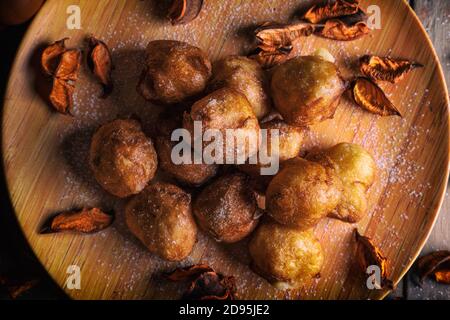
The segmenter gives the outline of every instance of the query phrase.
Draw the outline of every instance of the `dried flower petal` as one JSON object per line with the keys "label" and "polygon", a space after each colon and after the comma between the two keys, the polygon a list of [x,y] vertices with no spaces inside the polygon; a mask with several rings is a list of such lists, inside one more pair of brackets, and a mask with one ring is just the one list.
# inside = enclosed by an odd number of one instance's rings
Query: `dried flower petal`
{"label": "dried flower petal", "polygon": [[193,281],[187,291],[183,294],[183,299],[190,300],[235,300],[235,281],[233,277],[225,277],[213,271],[202,273],[202,274]]}
{"label": "dried flower petal", "polygon": [[71,49],[66,51],[61,55],[61,59],[58,66],[56,70],[55,77],[64,80],[76,81],[78,77],[78,72],[80,67],[81,61],[81,51],[76,49]]}
{"label": "dried flower petal", "polygon": [[450,269],[446,269],[448,270],[437,271],[434,273],[435,277],[435,280],[440,283],[446,284],[450,284]]}
{"label": "dried flower petal", "polygon": [[359,1],[353,0],[336,0],[334,1],[329,1],[325,4],[321,5],[314,5],[304,14],[303,19],[316,24],[332,18],[350,15],[354,14],[358,11],[359,7]]}
{"label": "dried flower petal", "polygon": [[196,18],[200,12],[203,4],[203,0],[173,0],[171,7],[169,10],[168,17],[173,25],[184,24],[188,23]]}
{"label": "dried flower petal", "polygon": [[51,103],[56,110],[62,113],[70,113],[73,107],[73,103],[74,83],[77,79],[81,61],[81,51],[74,49],[70,49],[61,54],[61,57],[53,79],[53,86],[49,98]]}
{"label": "dried flower petal", "polygon": [[448,283],[449,278],[450,262],[450,251],[444,250],[436,251],[422,257],[417,261],[417,265],[420,281],[422,281],[427,277],[431,275],[435,276],[436,281],[444,283]]}
{"label": "dried flower petal", "polygon": [[110,51],[106,44],[102,41],[92,36],[91,35],[88,39],[90,50],[88,58],[88,63],[92,71],[97,78],[103,86],[103,97],[105,97],[112,92],[113,86],[111,74],[112,68],[113,70],[112,57]]}
{"label": "dried flower petal", "polygon": [[199,275],[205,272],[213,271],[213,269],[207,265],[205,264],[196,264],[198,265],[194,265],[183,268],[178,268],[174,270],[174,271],[170,273],[165,275],[165,276],[168,280],[175,281],[181,281],[190,279]]}
{"label": "dried flower petal", "polygon": [[190,280],[191,282],[189,287],[183,295],[183,299],[194,300],[234,300],[236,297],[235,278],[231,276],[224,276],[220,273],[216,273],[212,268],[205,264],[198,264],[183,268],[179,268],[166,275],[166,278],[172,281]]}
{"label": "dried flower petal", "polygon": [[0,276],[0,286],[1,286],[5,287],[11,299],[15,300],[16,299],[24,293],[36,286],[39,282],[39,279],[35,279],[25,280],[23,279],[19,280],[15,279],[13,280],[4,276]]}
{"label": "dried flower petal", "polygon": [[379,267],[381,272],[381,282],[380,284],[382,289],[393,289],[393,282],[387,278],[387,260],[379,249],[380,248],[376,247],[370,238],[360,235],[356,228],[354,231],[357,246],[356,249],[356,258],[359,266],[364,273],[365,273],[368,267],[372,265],[375,265]]}
{"label": "dried flower petal", "polygon": [[357,39],[369,33],[370,30],[366,23],[367,16],[363,10],[359,10],[356,14],[339,18],[327,20],[323,28],[317,28],[317,34],[323,37],[335,40],[344,41],[349,41]]}
{"label": "dried flower petal", "polygon": [[74,231],[84,233],[93,233],[106,228],[113,222],[113,216],[105,213],[97,208],[87,209],[85,208],[80,211],[70,211],[61,213],[55,216],[48,221],[40,233],[51,233],[65,231]]}
{"label": "dried flower petal", "polygon": [[265,51],[279,51],[277,50],[286,51],[284,50],[290,51],[292,48],[292,43],[298,38],[311,35],[314,31],[314,26],[308,23],[301,22],[292,24],[282,24],[266,22],[255,30],[255,34],[258,41],[259,42],[258,47]]}
{"label": "dried flower petal", "polygon": [[53,78],[53,84],[52,89],[49,98],[51,103],[56,110],[61,113],[65,114],[70,113],[73,107],[73,98],[74,86],[70,83],[64,80],[57,78]]}
{"label": "dried flower petal", "polygon": [[271,68],[288,60],[290,56],[289,53],[284,52],[280,51],[265,51],[259,48],[257,48],[254,52],[249,55],[249,58],[253,59],[258,62],[261,66],[262,68],[267,69]]}
{"label": "dried flower petal", "polygon": [[379,86],[368,78],[359,77],[354,81],[353,86],[352,93],[354,101],[360,106],[366,110],[375,114],[383,116],[389,116],[393,115],[402,116],[398,110],[390,101]]}
{"label": "dried flower petal", "polygon": [[61,54],[66,50],[65,41],[69,38],[63,38],[63,39],[56,41],[50,45],[45,48],[41,56],[41,66],[44,72],[48,75],[53,76],[57,68]]}
{"label": "dried flower petal", "polygon": [[383,81],[388,81],[392,83],[395,83],[403,79],[406,74],[416,68],[423,67],[423,65],[419,63],[413,62],[406,60],[399,59],[395,59],[388,57],[371,56],[367,55],[362,57],[360,61],[360,69],[363,74],[367,76],[376,81],[378,80]]}

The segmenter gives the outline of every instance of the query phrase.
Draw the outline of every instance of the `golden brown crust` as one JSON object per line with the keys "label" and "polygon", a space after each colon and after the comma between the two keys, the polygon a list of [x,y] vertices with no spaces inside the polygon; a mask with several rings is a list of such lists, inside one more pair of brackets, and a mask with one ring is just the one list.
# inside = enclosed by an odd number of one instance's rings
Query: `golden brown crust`
{"label": "golden brown crust", "polygon": [[276,67],[272,75],[271,86],[272,97],[276,108],[281,114],[284,120],[289,124],[299,126],[307,126],[333,117],[339,102],[341,96],[345,89],[345,85],[339,75],[338,70],[334,64],[318,56],[302,56],[290,60]]}
{"label": "golden brown crust", "polygon": [[174,164],[171,158],[172,147],[178,142],[172,142],[168,136],[160,136],[155,139],[155,143],[159,161],[159,165],[161,169],[168,173],[180,182],[193,186],[200,186],[211,178],[216,175],[219,166],[215,164],[207,164],[203,163],[199,164]]}
{"label": "golden brown crust", "polygon": [[[271,139],[271,134],[273,129],[279,129],[279,171],[286,160],[299,156],[300,150],[301,150],[304,134],[304,129],[286,124],[284,121],[278,119],[274,119],[260,124],[261,129],[267,129],[267,140],[263,139],[260,146],[259,151],[262,152],[265,147],[269,155],[272,155]],[[259,193],[265,194],[267,187],[277,172],[272,175],[262,175],[261,170],[262,168],[271,166],[269,164],[263,165],[259,163],[254,164],[246,163],[241,165],[237,165],[237,168],[243,172],[249,175],[253,178],[253,185],[255,185],[255,190]]]}
{"label": "golden brown crust", "polygon": [[289,160],[284,164],[282,169],[271,181],[266,192],[266,203],[268,214],[275,219],[279,223],[305,230],[315,226],[319,220],[325,217],[336,208],[341,198],[342,188],[342,183],[331,168],[325,167],[317,163],[312,162],[299,158],[294,158]]}
{"label": "golden brown crust", "polygon": [[159,103],[168,104],[178,103],[203,92],[211,75],[212,69],[210,61],[204,52],[199,48],[195,47],[183,42],[168,40],[157,40],[149,43],[147,47],[147,52],[146,65],[138,85],[138,91],[145,99]]}
{"label": "golden brown crust", "polygon": [[154,176],[157,168],[157,156],[151,140],[142,131],[139,122],[132,120],[115,120],[100,127],[94,135],[91,142],[89,158],[89,163],[96,179],[101,186],[110,193],[119,197],[126,197],[140,192]]}
{"label": "golden brown crust", "polygon": [[260,213],[257,207],[255,196],[249,186],[249,181],[246,175],[239,173],[235,173],[220,177],[207,186],[203,190],[194,201],[193,210],[195,216],[200,227],[217,240],[229,243],[236,242],[242,239],[252,232],[257,224]]}
{"label": "golden brown crust", "polygon": [[316,154],[308,155],[308,159],[332,167],[342,182],[343,186],[342,198],[338,206],[328,216],[352,223],[357,222],[363,218],[367,210],[367,198],[366,194],[367,190],[373,183],[375,179],[376,169],[376,163],[370,154],[359,145],[348,143],[340,143],[328,149]]}
{"label": "golden brown crust", "polygon": [[191,196],[178,187],[167,183],[158,182],[149,184],[142,193],[132,198],[127,204],[125,210],[125,216],[126,222],[131,232],[147,247],[149,251],[169,261],[179,261],[185,259],[191,252],[196,242],[197,228],[191,212]]}
{"label": "golden brown crust", "polygon": [[302,231],[297,229],[279,224],[271,220],[267,219],[261,223],[255,232],[249,244],[249,252],[252,259],[252,269],[280,289],[297,288],[309,280],[320,275],[320,271],[322,267],[324,259],[322,248],[319,242],[314,236],[311,230]]}
{"label": "golden brown crust", "polygon": [[214,75],[209,86],[212,91],[220,88],[227,87],[235,89],[243,93],[247,98],[250,103],[255,114],[258,119],[263,118],[271,110],[271,100],[268,94],[268,82],[260,64],[253,60],[242,56],[230,56],[219,61],[214,67]]}
{"label": "golden brown crust", "polygon": [[[230,88],[223,88],[215,91],[195,103],[192,107],[190,113],[185,113],[183,119],[183,127],[190,132],[192,137],[194,137],[194,121],[201,121],[203,133],[208,129],[216,129],[220,131],[225,142],[226,129],[241,129],[235,135],[234,143],[228,144],[224,142],[223,159],[223,163],[225,163],[225,157],[227,153],[234,155],[234,158],[243,157],[244,160],[257,151],[259,131],[260,129],[258,121],[246,97],[240,92]],[[211,142],[204,142],[203,145],[206,148]],[[252,142],[255,148],[250,149]],[[245,139],[250,135],[250,139]],[[251,149],[252,153],[247,151]]]}

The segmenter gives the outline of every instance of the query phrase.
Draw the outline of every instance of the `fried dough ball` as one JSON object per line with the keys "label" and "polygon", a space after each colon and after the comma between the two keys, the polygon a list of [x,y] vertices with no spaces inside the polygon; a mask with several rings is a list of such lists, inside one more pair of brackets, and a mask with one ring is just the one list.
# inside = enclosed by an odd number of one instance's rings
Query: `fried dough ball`
{"label": "fried dough ball", "polygon": [[[259,149],[260,153],[264,150],[268,157],[275,156],[275,149],[272,150],[272,141],[271,137],[275,130],[278,130],[278,161],[281,163],[287,160],[298,156],[300,152],[304,136],[304,129],[297,127],[288,125],[283,120],[275,119],[270,121],[260,124],[261,129],[266,129],[267,135],[266,137],[262,139]],[[245,172],[247,172],[252,175],[257,174],[259,175],[261,166],[268,166],[259,162],[256,164],[246,164],[238,167]],[[258,160],[260,160],[259,156]]]}
{"label": "fried dough ball", "polygon": [[89,163],[95,178],[102,187],[110,193],[118,197],[126,197],[138,193],[143,190],[149,181],[154,177],[157,167],[158,162],[156,153],[152,143],[151,139],[145,136],[138,121],[134,120],[115,120],[100,127],[94,135],[91,142],[89,157]]}
{"label": "fried dough ball", "polygon": [[253,111],[258,119],[262,119],[271,109],[271,100],[268,94],[268,83],[263,70],[258,62],[243,56],[230,56],[219,61],[214,68],[214,74],[210,84],[210,89],[214,90],[225,87],[233,88],[241,92],[246,96],[252,107]]}
{"label": "fried dough ball", "polygon": [[315,237],[310,229],[302,231],[296,228],[282,225],[272,221],[264,221],[259,226],[255,232],[249,244],[249,252],[252,259],[252,269],[257,273],[266,279],[279,289],[294,289],[299,287],[309,280],[320,275],[324,259],[322,248],[320,243]]}
{"label": "fried dough ball", "polygon": [[157,103],[170,104],[178,103],[203,92],[210,77],[212,68],[209,60],[206,54],[199,48],[195,47],[183,42],[168,40],[157,40],[149,43],[146,50],[147,54],[145,67],[138,85],[138,92],[146,99]]}
{"label": "fried dough ball", "polygon": [[127,204],[125,210],[125,217],[126,223],[131,232],[147,247],[149,251],[157,255],[166,260],[173,261],[179,261],[185,259],[191,252],[196,241],[197,232],[197,228],[191,212],[191,196],[178,187],[168,183],[156,182],[148,185],[143,192],[133,197]]}
{"label": "fried dough ball", "polygon": [[[271,139],[272,133],[278,130],[279,139],[278,146],[278,170],[279,170],[282,163],[287,160],[298,156],[300,152],[304,136],[304,129],[297,127],[288,125],[284,121],[277,119],[273,119],[273,120],[260,124],[261,129],[267,129],[267,137],[261,141],[261,144],[259,150],[261,155],[262,151],[267,152],[268,157],[272,157],[275,148],[272,152]],[[250,175],[258,181],[260,185],[258,189],[259,191],[263,190],[263,193],[274,176],[278,171],[274,171],[273,174],[266,174],[270,172],[262,172],[261,168],[270,168],[271,164],[266,163],[262,164],[258,156],[258,163],[254,164],[247,163],[242,165],[237,165],[238,169]]]}
{"label": "fried dough ball", "polygon": [[342,188],[342,183],[335,173],[333,169],[321,165],[321,164],[305,160],[301,158],[295,158],[288,160],[280,171],[271,181],[266,192],[266,203],[268,214],[279,223],[305,230],[316,225],[320,219],[325,217],[336,208],[341,198]]}
{"label": "fried dough ball", "polygon": [[203,189],[194,202],[193,207],[193,211],[199,225],[202,229],[218,241],[229,243],[237,242],[244,238],[251,233],[257,224],[260,214],[255,197],[252,191],[249,187],[248,177],[242,173],[234,173],[220,177]]}
{"label": "fried dough ball", "polygon": [[159,136],[171,136],[174,130],[178,129],[182,127],[183,113],[188,109],[183,105],[174,105],[169,108],[164,108],[158,115],[153,125],[149,127],[149,134],[152,138]]}
{"label": "fried dough ball", "polygon": [[339,102],[341,96],[345,89],[344,83],[340,77],[338,70],[334,64],[318,56],[302,56],[290,60],[276,67],[273,73],[271,83],[271,92],[275,107],[280,113],[288,124],[299,126],[305,126],[314,124],[333,117]]}
{"label": "fried dough ball", "polygon": [[313,160],[333,168],[343,184],[343,193],[342,198],[338,206],[330,215],[331,216],[351,223],[359,221],[365,215],[367,208],[367,204],[366,191],[374,182],[376,171],[376,164],[372,156],[364,149],[359,145],[348,143],[341,143],[324,151],[307,157]]}
{"label": "fried dough ball", "polygon": [[267,129],[268,131],[267,150],[272,150],[270,137],[272,130],[279,129],[279,161],[283,162],[287,160],[298,156],[301,149],[304,136],[304,129],[289,125],[281,120],[275,119],[268,122],[261,124],[261,129]]}
{"label": "fried dough ball", "polygon": [[207,164],[203,163],[199,164],[175,164],[172,160],[171,155],[173,146],[179,142],[172,142],[168,136],[160,136],[155,139],[155,144],[158,156],[160,168],[182,183],[192,186],[200,186],[211,178],[216,175],[219,166],[215,164]]}
{"label": "fried dough ball", "polygon": [[[203,138],[194,136],[194,122],[196,121],[202,124],[202,134],[209,129],[213,129],[218,130],[221,134],[223,141],[221,150],[223,150],[221,155],[215,154],[216,163],[220,162],[225,163],[227,154],[231,155],[235,160],[242,159],[243,162],[251,155],[257,152],[259,140],[259,124],[246,97],[240,92],[230,88],[223,88],[215,91],[195,103],[192,107],[190,113],[185,113],[183,120],[183,127],[189,131],[194,139]],[[234,138],[231,143],[227,143],[226,136],[228,132],[232,131]],[[205,154],[209,144],[214,145],[214,142],[204,141]],[[239,130],[226,130],[228,129],[241,129]]]}

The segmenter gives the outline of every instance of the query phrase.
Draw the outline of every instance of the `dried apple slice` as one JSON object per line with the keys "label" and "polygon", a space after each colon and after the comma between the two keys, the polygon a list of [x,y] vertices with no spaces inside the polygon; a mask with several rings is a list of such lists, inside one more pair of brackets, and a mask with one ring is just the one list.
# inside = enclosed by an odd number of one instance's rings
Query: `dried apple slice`
{"label": "dried apple slice", "polygon": [[189,279],[197,276],[205,272],[208,272],[213,270],[212,268],[205,264],[196,264],[198,265],[194,265],[182,268],[178,268],[171,272],[165,275],[166,278],[172,281],[181,281]]}
{"label": "dried apple slice", "polygon": [[173,0],[172,4],[169,10],[168,17],[173,25],[182,24],[188,23],[196,18],[200,12],[203,4],[203,0]]}
{"label": "dried apple slice", "polygon": [[62,79],[54,78],[53,80],[53,84],[51,92],[49,98],[52,105],[58,112],[65,114],[70,113],[73,107],[73,100],[74,86],[66,81]]}
{"label": "dried apple slice", "polygon": [[183,299],[190,300],[234,300],[236,297],[236,293],[235,278],[231,276],[225,276],[219,273],[215,272],[212,268],[205,264],[198,264],[183,268],[179,268],[166,275],[166,278],[172,281],[180,281],[187,280],[191,281],[190,285],[183,295]]}
{"label": "dried apple slice", "polygon": [[371,55],[366,55],[360,59],[360,69],[363,74],[368,77],[376,81],[387,81],[393,83],[395,83],[403,79],[406,74],[413,70],[417,68],[423,67],[423,65],[419,63],[407,60],[401,59],[395,59],[388,57],[382,57]]}
{"label": "dried apple slice", "polygon": [[314,26],[311,24],[302,22],[290,24],[281,24],[269,22],[268,21],[255,30],[255,35],[259,43],[258,47],[265,51],[272,51],[283,50],[283,48],[292,48],[292,43],[298,38],[306,36],[310,36],[314,31]]}
{"label": "dried apple slice", "polygon": [[71,81],[76,81],[78,77],[78,74],[81,62],[81,51],[77,49],[71,49],[66,51],[61,55],[61,59],[55,73],[55,77],[62,80]]}
{"label": "dried apple slice", "polygon": [[356,245],[356,259],[359,266],[364,273],[366,273],[367,268],[372,265],[375,265],[379,267],[381,274],[381,283],[379,283],[381,289],[393,289],[393,282],[387,278],[387,266],[388,264],[387,259],[380,250],[373,242],[370,238],[360,235],[357,229],[354,230]]}
{"label": "dried apple slice", "polygon": [[113,68],[112,57],[110,51],[108,47],[104,42],[100,40],[95,38],[94,36],[89,36],[88,41],[90,50],[88,58],[88,63],[90,68],[101,84],[103,88],[103,97],[105,97],[111,93],[113,89],[113,86],[111,73]]}
{"label": "dried apple slice", "polygon": [[329,19],[344,16],[355,14],[359,8],[359,1],[355,0],[337,0],[333,1],[329,1],[322,5],[314,5],[304,14],[302,18],[312,23],[317,24]]}
{"label": "dried apple slice", "polygon": [[316,34],[326,38],[342,41],[348,41],[355,40],[369,33],[370,30],[366,23],[367,17],[364,11],[360,10],[358,12],[352,15],[333,19],[327,20],[322,28],[317,28]]}
{"label": "dried apple slice", "polygon": [[259,48],[258,47],[255,51],[248,56],[249,58],[253,59],[259,63],[263,69],[267,69],[271,68],[288,60],[290,56],[289,53],[291,52],[275,51],[265,51]]}
{"label": "dried apple slice", "polygon": [[53,217],[49,220],[41,231],[41,233],[52,233],[66,231],[71,231],[85,233],[93,233],[104,229],[113,223],[113,216],[105,213],[101,210],[97,208],[93,208],[89,209],[85,208],[79,211],[71,211],[63,212]]}
{"label": "dried apple slice", "polygon": [[353,82],[352,91],[352,95],[355,102],[361,107],[369,112],[383,116],[390,116],[394,115],[401,116],[399,111],[391,102],[386,96],[380,87],[374,82],[367,78],[359,77]]}
{"label": "dried apple slice", "polygon": [[446,284],[450,284],[450,251],[444,250],[439,250],[426,255],[420,258],[417,262],[419,277],[421,282],[427,277],[433,275],[436,281],[442,283]]}
{"label": "dried apple slice", "polygon": [[60,57],[62,53],[66,51],[65,41],[69,38],[63,38],[63,39],[56,41],[50,45],[45,48],[41,56],[41,66],[44,73],[50,76],[53,76],[58,66]]}

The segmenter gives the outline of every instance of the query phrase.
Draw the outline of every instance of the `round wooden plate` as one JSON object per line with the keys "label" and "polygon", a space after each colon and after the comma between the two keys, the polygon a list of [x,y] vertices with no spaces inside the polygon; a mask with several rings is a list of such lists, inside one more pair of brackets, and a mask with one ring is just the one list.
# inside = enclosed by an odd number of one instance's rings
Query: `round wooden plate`
{"label": "round wooden plate", "polygon": [[[440,208],[448,177],[449,132],[448,121],[448,95],[439,63],[431,43],[416,16],[404,1],[362,0],[362,6],[377,5],[381,8],[381,29],[372,31],[370,35],[353,42],[337,42],[312,36],[303,40],[296,49],[300,54],[308,54],[321,47],[326,48],[336,57],[338,65],[347,78],[357,73],[354,64],[360,56],[370,53],[411,59],[425,64],[425,68],[415,70],[397,85],[382,85],[389,97],[405,117],[379,117],[364,111],[346,99],[342,101],[334,118],[311,128],[305,148],[326,147],[345,141],[361,144],[373,154],[379,168],[376,182],[368,192],[370,206],[368,216],[355,226],[326,218],[314,229],[324,248],[326,260],[320,279],[305,283],[301,290],[290,292],[278,291],[249,269],[246,241],[232,245],[221,245],[201,233],[192,255],[181,264],[164,262],[151,254],[128,232],[123,222],[123,201],[108,195],[98,187],[86,165],[87,150],[92,133],[99,125],[115,118],[137,114],[148,127],[160,108],[144,101],[136,92],[135,88],[142,66],[143,50],[149,41],[157,39],[178,39],[203,48],[213,60],[232,54],[247,54],[252,47],[250,34],[255,26],[265,21],[288,21],[299,10],[308,6],[312,1],[289,0],[269,1],[207,0],[199,17],[188,25],[174,27],[164,18],[168,6],[160,1],[75,1],[81,10],[81,30],[68,30],[66,24],[67,8],[75,2],[71,1],[47,1],[31,25],[20,47],[9,81],[3,115],[3,156],[10,195],[23,231],[35,253],[55,281],[62,286],[71,297],[79,299],[129,299],[178,298],[186,285],[170,283],[161,278],[161,272],[200,261],[208,263],[219,271],[236,277],[240,297],[244,299],[300,298],[313,299],[381,298],[387,292],[380,290],[367,290],[365,278],[358,276],[353,266],[354,261],[352,232],[354,228],[373,239],[389,259],[389,277],[397,283],[411,265],[428,237]],[[69,36],[68,47],[85,47],[84,39],[90,32],[105,41],[113,51],[115,91],[108,99],[100,99],[101,89],[87,69],[85,62],[76,89],[74,117],[57,114],[47,104],[45,91],[50,83],[40,75],[38,60],[43,45]],[[85,207],[99,206],[115,210],[117,218],[113,226],[99,233],[90,235],[66,234],[39,235],[38,231],[45,220],[57,211]],[[65,284],[72,264],[80,267],[81,289],[68,289]]]}

